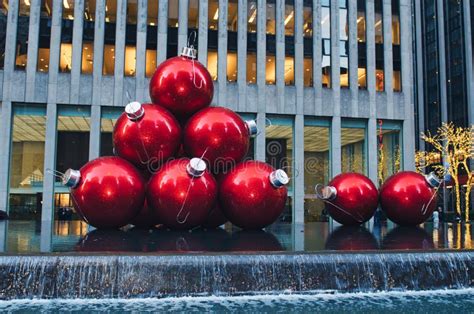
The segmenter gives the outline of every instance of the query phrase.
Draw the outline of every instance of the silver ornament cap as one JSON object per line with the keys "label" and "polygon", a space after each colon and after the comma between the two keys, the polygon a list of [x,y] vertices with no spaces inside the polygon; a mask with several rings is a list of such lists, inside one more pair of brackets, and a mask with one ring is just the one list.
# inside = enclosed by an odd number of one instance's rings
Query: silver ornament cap
{"label": "silver ornament cap", "polygon": [[186,169],[188,174],[194,177],[199,177],[203,175],[207,168],[206,164],[204,160],[200,158],[192,158],[189,162]]}
{"label": "silver ornament cap", "polygon": [[135,121],[139,119],[143,116],[145,112],[143,106],[138,102],[132,102],[128,104],[127,104],[125,108],[125,112],[129,119],[133,121]]}
{"label": "silver ornament cap", "polygon": [[249,133],[250,136],[255,136],[258,132],[257,124],[255,120],[247,120],[245,122],[247,126]]}
{"label": "silver ornament cap", "polygon": [[184,56],[192,59],[196,59],[197,57],[197,50],[193,48],[189,47],[183,47],[181,52],[180,56]]}
{"label": "silver ornament cap", "polygon": [[431,187],[436,188],[440,186],[441,182],[441,181],[438,177],[434,172],[431,172],[423,177],[425,177],[425,179]]}
{"label": "silver ornament cap", "polygon": [[67,187],[74,188],[78,185],[81,178],[81,174],[79,170],[75,170],[70,168],[71,169],[66,170],[62,177],[62,184],[66,186]]}
{"label": "silver ornament cap", "polygon": [[277,188],[281,187],[289,183],[289,178],[287,174],[284,170],[280,169],[274,171],[269,175],[269,179],[272,185]]}
{"label": "silver ornament cap", "polygon": [[335,187],[331,186],[325,186],[321,184],[317,184],[315,187],[315,191],[316,195],[317,198],[323,200],[334,200],[337,196],[337,191]]}

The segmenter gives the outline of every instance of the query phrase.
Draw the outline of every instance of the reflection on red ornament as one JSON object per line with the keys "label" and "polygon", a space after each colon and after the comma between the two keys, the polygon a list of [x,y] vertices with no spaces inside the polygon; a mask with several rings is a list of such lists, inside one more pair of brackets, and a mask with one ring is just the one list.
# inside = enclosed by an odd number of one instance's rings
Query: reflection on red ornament
{"label": "reflection on red ornament", "polygon": [[134,168],[132,164],[119,157],[102,157],[91,161],[86,164],[79,170],[75,170],[71,169],[67,170],[63,177],[63,182],[66,186],[70,187],[71,195],[75,209],[84,220],[91,225],[97,228],[117,228],[128,224],[138,213],[144,204],[145,194],[145,182],[142,176],[138,170]]}
{"label": "reflection on red ornament", "polygon": [[120,116],[115,125],[113,134],[114,148],[117,155],[131,162],[142,169],[146,169],[150,172],[156,171],[162,163],[174,156],[179,148],[181,140],[181,129],[176,119],[165,109],[159,106],[151,104],[141,104],[137,102],[131,102],[125,108],[125,112]]}
{"label": "reflection on red ornament", "polygon": [[234,224],[245,229],[259,229],[267,226],[276,221],[284,209],[287,198],[287,189],[285,186],[289,181],[288,177],[283,170],[276,170],[271,166],[265,163],[257,161],[248,161],[240,164],[223,178],[220,188],[219,195],[220,204],[225,216]]}
{"label": "reflection on red ornament", "polygon": [[331,233],[326,242],[325,248],[328,250],[354,251],[367,250],[376,250],[378,246],[377,242],[374,236],[366,229],[360,226],[341,226]]}
{"label": "reflection on red ornament", "polygon": [[223,170],[229,170],[244,158],[249,148],[250,136],[255,135],[257,131],[255,121],[243,121],[241,117],[231,110],[223,107],[212,107],[201,110],[189,119],[184,130],[184,149],[189,156],[203,157],[208,163],[213,173]]}
{"label": "reflection on red ornament", "polygon": [[209,72],[199,61],[195,60],[195,50],[185,47],[181,56],[171,58],[165,61],[158,66],[150,82],[150,96],[153,103],[158,104],[168,109],[180,119],[186,118],[200,110],[210,105],[213,97],[214,89],[212,78]]}
{"label": "reflection on red ornament", "polygon": [[160,222],[170,228],[177,229],[189,229],[200,225],[204,223],[217,198],[217,185],[214,178],[206,169],[206,165],[204,161],[198,158],[194,158],[190,160],[185,158],[168,162],[150,179],[147,192],[147,200],[148,204],[156,214]]}
{"label": "reflection on red ornament", "polygon": [[400,172],[390,177],[383,185],[380,190],[380,204],[382,209],[390,220],[400,225],[417,225],[424,222],[428,218],[429,218],[435,209],[436,205],[436,188],[440,183],[438,178],[433,174],[424,176],[415,172],[407,171]]}
{"label": "reflection on red ornament", "polygon": [[369,220],[374,214],[378,205],[378,192],[376,187],[369,178],[361,174],[355,173],[345,173],[335,176],[332,181],[326,187],[320,186],[316,186],[316,191],[317,197],[321,199],[325,202],[325,206],[330,216],[338,222],[344,225],[359,225]]}

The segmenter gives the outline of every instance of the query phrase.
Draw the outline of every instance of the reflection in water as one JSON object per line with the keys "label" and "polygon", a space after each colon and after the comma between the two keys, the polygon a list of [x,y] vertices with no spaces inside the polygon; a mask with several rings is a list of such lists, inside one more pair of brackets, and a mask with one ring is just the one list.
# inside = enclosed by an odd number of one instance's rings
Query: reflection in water
{"label": "reflection in water", "polygon": [[284,249],[282,245],[278,239],[274,234],[260,230],[244,230],[236,232],[232,235],[228,244],[226,247],[228,251],[246,251],[250,252],[255,251],[283,251]]}
{"label": "reflection in water", "polygon": [[90,232],[83,238],[79,241],[75,248],[75,251],[84,252],[122,252],[139,251],[139,242],[137,242],[137,238],[131,233],[119,230],[101,230],[97,229]]}
{"label": "reflection in water", "polygon": [[358,226],[341,226],[331,233],[326,242],[325,248],[328,250],[344,250],[348,251],[369,250],[375,250],[379,247],[375,238],[366,228]]}
{"label": "reflection in water", "polygon": [[414,250],[421,249],[433,249],[434,245],[433,241],[429,234],[423,229],[419,227],[398,226],[387,234],[383,241],[382,245],[383,249],[392,250],[406,250],[410,249]]}

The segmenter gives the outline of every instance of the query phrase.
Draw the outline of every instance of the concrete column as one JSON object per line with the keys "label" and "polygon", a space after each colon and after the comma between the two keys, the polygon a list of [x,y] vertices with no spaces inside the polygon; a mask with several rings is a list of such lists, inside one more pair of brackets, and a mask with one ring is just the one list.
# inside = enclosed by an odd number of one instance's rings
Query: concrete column
{"label": "concrete column", "polygon": [[359,89],[358,84],[358,52],[357,29],[357,1],[348,1],[348,15],[349,37],[349,85],[351,96],[351,116],[358,117],[358,93]]}
{"label": "concrete column", "polygon": [[474,83],[473,60],[473,56],[472,49],[474,48],[472,38],[471,20],[473,17],[473,12],[469,11],[471,9],[469,1],[462,1],[463,5],[463,14],[464,42],[466,66],[467,103],[468,105],[468,125],[474,125]]}
{"label": "concrete column", "polygon": [[[416,40],[416,56],[417,60],[416,65],[417,94],[418,112],[418,120],[419,130],[420,134],[424,132],[425,128],[424,97],[424,80],[423,57],[423,48],[422,43],[423,39],[422,34],[422,23],[421,4],[419,1],[415,1],[415,14],[416,28],[415,32]],[[424,152],[425,149],[425,142],[418,137],[419,145],[419,149]]]}
{"label": "concrete column", "polygon": [[[444,5],[443,7],[444,0],[437,0],[437,24],[439,65],[439,80],[441,111],[441,122],[448,122],[447,97],[447,92],[446,57],[446,53],[445,48],[446,44],[445,39],[445,32],[444,9]],[[400,12],[401,36],[407,35],[408,34],[403,34],[402,29],[406,29],[406,27],[402,22],[403,19],[402,12]],[[404,82],[402,77],[402,84],[404,92],[407,92],[407,87],[403,84]],[[402,76],[404,75],[402,65]],[[403,38],[401,41],[403,48]],[[402,7],[402,0],[401,5]],[[403,58],[402,61],[403,64]]]}
{"label": "concrete column", "polygon": [[207,66],[207,59],[208,37],[208,0],[199,0],[199,18],[198,41],[198,60],[205,66]]}
{"label": "concrete column", "polygon": [[392,0],[383,0],[383,32],[384,42],[383,46],[384,52],[384,83],[387,102],[386,104],[387,110],[387,117],[393,119],[394,117],[393,89],[393,59],[392,18],[392,8],[391,6]]}
{"label": "concrete column", "polygon": [[293,224],[304,224],[304,114],[296,114],[294,122],[294,133],[293,162],[293,170],[292,172],[293,176],[292,180],[294,180],[293,184],[294,190],[294,200],[292,210],[293,208]]}
{"label": "concrete column", "polygon": [[12,75],[14,70],[16,47],[18,12],[18,0],[10,0],[7,21],[7,25],[5,45],[5,52],[3,78],[3,97],[2,102],[0,143],[2,148],[0,151],[0,210],[9,211],[9,184],[10,162],[11,142],[12,116],[11,89],[15,86],[12,86]]}
{"label": "concrete column", "polygon": [[[412,89],[413,91],[412,58],[412,8],[410,0],[400,0],[400,11],[401,55],[402,82],[405,107],[405,120],[403,124],[403,165],[405,170],[415,170],[415,160],[414,156],[415,152],[415,139],[414,134],[415,130],[414,123],[414,107]],[[439,49],[440,53],[445,49]],[[443,45],[439,47],[445,47]]]}
{"label": "concrete column", "polygon": [[93,70],[93,76],[92,99],[92,105],[101,105],[101,95],[102,75],[103,65],[104,45],[105,13],[105,0],[97,0],[96,5],[95,15],[94,34],[94,41]]}
{"label": "concrete column", "polygon": [[123,100],[124,78],[125,50],[125,38],[127,18],[127,0],[117,0],[116,24],[115,45],[115,56],[114,79],[114,100],[113,102],[114,106],[124,106]]}
{"label": "concrete column", "polygon": [[76,0],[74,3],[74,17],[73,28],[72,51],[72,57],[71,80],[70,99],[70,103],[75,104],[79,103],[80,87],[80,79],[82,63],[82,44],[83,34],[84,12],[84,0]]}
{"label": "concrete column", "polygon": [[228,4],[227,0],[219,0],[218,28],[218,63],[217,67],[218,73],[218,78],[217,103],[219,106],[223,106],[227,107],[228,105],[226,101],[227,99],[226,90],[227,92],[227,32],[228,10]]}
{"label": "concrete column", "polygon": [[188,14],[189,0],[179,0],[178,27],[178,54],[181,53],[182,47],[184,47],[187,45],[188,29]]}
{"label": "concrete column", "polygon": [[275,38],[276,42],[276,84],[277,93],[276,97],[278,112],[285,113],[285,82],[284,78],[285,56],[285,27],[284,23],[285,17],[285,0],[276,0],[276,18],[275,22],[276,26],[276,34]]}
{"label": "concrete column", "polygon": [[341,116],[340,103],[340,45],[339,40],[340,36],[339,29],[339,0],[331,0],[331,8],[330,12],[331,26],[331,82],[333,101],[333,116],[331,128],[331,136],[332,140],[331,143],[332,149],[331,164],[332,176],[338,175],[341,171]]}
{"label": "concrete column", "polygon": [[146,48],[147,26],[147,0],[138,0],[137,13],[137,31],[136,54],[136,70],[135,74],[136,82],[136,100],[140,102],[144,102],[147,98],[147,93],[148,89],[146,77]]}
{"label": "concrete column", "polygon": [[167,42],[168,20],[168,0],[159,0],[158,24],[157,52],[157,66],[164,61],[167,57]]}
{"label": "concrete column", "polygon": [[[46,120],[45,146],[44,163],[44,167],[43,196],[42,211],[41,215],[42,225],[47,224],[52,225],[54,218],[54,192],[55,176],[50,172],[56,168],[56,158],[57,126],[57,105],[54,103],[47,103]],[[64,147],[60,149],[68,149]]]}
{"label": "concrete column", "polygon": [[100,137],[101,129],[101,106],[97,105],[91,105],[90,130],[89,151],[89,160],[92,160],[100,156],[100,143],[101,135]]}
{"label": "concrete column", "polygon": [[54,1],[52,11],[53,12],[52,19],[51,31],[50,48],[49,60],[48,87],[48,103],[56,103],[58,84],[59,67],[60,51],[61,35],[62,17],[62,1]]}
{"label": "concrete column", "polygon": [[318,21],[321,21],[321,1],[317,0],[313,0],[313,82],[314,104],[314,115],[321,115],[322,113],[322,59],[322,46],[321,23]]}
{"label": "concrete column", "polygon": [[[246,0],[239,0],[238,3],[238,41],[237,60],[238,72],[237,76],[238,92],[238,110],[242,112],[246,110],[247,106],[247,84],[246,79],[247,73],[246,69],[247,47],[247,21],[248,17],[247,11],[248,9]],[[265,65],[265,56],[263,56],[263,62]],[[257,64],[262,61],[262,59],[258,59]],[[260,13],[257,7],[257,14]],[[257,59],[259,56],[257,54]]]}
{"label": "concrete column", "polygon": [[[256,151],[255,158],[256,160],[265,161],[266,157],[266,89],[266,16],[266,0],[258,0],[257,3],[257,92],[257,124],[259,131],[258,135],[256,137]],[[245,51],[245,61],[246,63],[247,52]]]}
{"label": "concrete column", "polygon": [[27,54],[26,77],[25,102],[34,102],[35,98],[35,91],[36,73],[38,54],[39,28],[40,24],[40,20],[41,0],[31,0],[30,3],[29,29],[28,38],[28,50]]}

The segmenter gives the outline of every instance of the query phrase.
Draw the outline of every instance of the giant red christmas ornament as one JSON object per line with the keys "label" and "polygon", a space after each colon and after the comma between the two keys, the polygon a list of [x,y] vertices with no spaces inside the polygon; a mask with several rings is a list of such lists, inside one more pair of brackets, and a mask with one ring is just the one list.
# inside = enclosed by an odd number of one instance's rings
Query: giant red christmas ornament
{"label": "giant red christmas ornament", "polygon": [[144,204],[145,194],[145,183],[143,178],[139,171],[131,164],[125,160],[119,157],[102,157],[86,163],[80,170],[68,169],[63,176],[63,184],[69,187],[74,206],[79,215],[88,223],[97,228],[116,228],[121,227],[129,223],[138,213]]}
{"label": "giant red christmas ornament", "polygon": [[205,221],[202,225],[202,227],[212,229],[222,225],[228,221],[228,220],[224,215],[221,209],[220,210],[220,206],[217,201],[213,209],[209,212],[208,216]]}
{"label": "giant red christmas ornament", "polygon": [[287,175],[282,169],[276,170],[271,166],[265,163],[257,161],[248,161],[238,165],[229,173],[223,179],[220,187],[219,196],[221,207],[226,217],[234,224],[245,229],[259,229],[269,225],[275,221],[283,211],[287,198],[287,189],[285,186],[290,181]]}
{"label": "giant red christmas ornament", "polygon": [[120,116],[115,125],[113,135],[114,148],[117,155],[126,159],[141,168],[148,169],[155,172],[162,163],[175,155],[180,146],[181,138],[181,129],[176,119],[165,109],[159,106],[151,104],[141,104],[137,102],[131,102],[125,108],[125,112]]}
{"label": "giant red christmas ornament", "polygon": [[185,118],[190,116],[199,110],[209,106],[213,97],[213,82],[210,73],[201,63],[196,60],[196,50],[185,46],[180,56],[171,58],[165,61],[158,66],[149,84],[150,90],[150,96],[153,103],[158,104],[168,109],[179,118]]}
{"label": "giant red christmas ornament", "polygon": [[187,154],[191,156],[203,156],[210,166],[212,172],[216,172],[232,168],[245,157],[249,148],[250,136],[255,135],[257,131],[255,120],[244,121],[241,117],[231,110],[223,107],[211,107],[202,110],[197,113],[188,120],[184,130],[184,148]]}
{"label": "giant red christmas ornament", "polygon": [[153,210],[148,206],[146,200],[142,208],[139,212],[137,216],[134,217],[132,221],[130,221],[130,225],[131,224],[138,228],[150,228],[160,224],[159,220],[154,210]]}
{"label": "giant red christmas ornament", "polygon": [[378,205],[378,192],[376,187],[369,178],[361,174],[355,173],[345,173],[335,176],[332,181],[326,186],[316,185],[316,196],[325,202],[326,209],[331,217],[338,222],[344,225],[356,225],[361,224],[369,220],[374,214]]}
{"label": "giant red christmas ornament", "polygon": [[149,206],[151,206],[157,215],[160,222],[173,229],[189,229],[204,223],[217,198],[217,185],[214,178],[206,169],[206,164],[202,159],[194,158],[190,160],[185,158],[168,162],[150,179],[147,192],[147,201]]}
{"label": "giant red christmas ornament", "polygon": [[380,204],[387,217],[394,222],[400,225],[417,225],[425,221],[434,212],[436,205],[436,189],[440,183],[439,179],[432,173],[426,176],[410,171],[400,172],[390,177],[382,186],[380,192]]}

